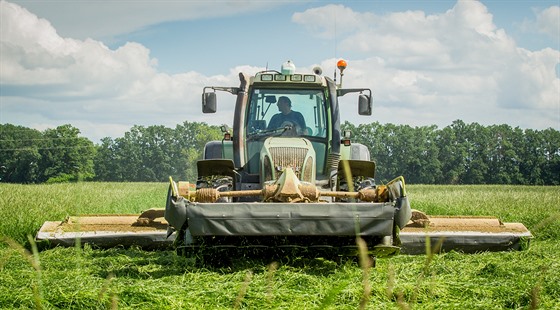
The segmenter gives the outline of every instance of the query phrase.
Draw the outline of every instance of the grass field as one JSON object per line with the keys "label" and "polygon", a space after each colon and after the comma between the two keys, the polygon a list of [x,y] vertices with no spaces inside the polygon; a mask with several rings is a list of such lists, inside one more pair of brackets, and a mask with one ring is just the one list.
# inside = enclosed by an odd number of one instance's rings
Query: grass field
{"label": "grass field", "polygon": [[239,258],[229,267],[198,266],[191,259],[177,256],[173,251],[148,252],[137,249],[121,249],[99,250],[88,247],[58,248],[37,252],[29,240],[45,220],[61,220],[68,215],[103,213],[136,213],[151,207],[163,207],[168,186],[162,183],[77,183],[45,185],[20,185],[0,184],[0,291],[0,308],[87,309],[301,309],[508,309],[560,309],[560,187],[498,186],[444,186],[410,185],[408,191],[412,206],[430,214],[467,215],[495,215],[505,221],[523,222],[534,234],[530,250],[521,252],[487,253],[467,255],[455,252],[431,256],[424,255],[414,256],[401,255],[388,258],[379,258],[375,268],[361,268],[359,264],[349,261],[338,264],[327,260],[298,258],[281,262]]}

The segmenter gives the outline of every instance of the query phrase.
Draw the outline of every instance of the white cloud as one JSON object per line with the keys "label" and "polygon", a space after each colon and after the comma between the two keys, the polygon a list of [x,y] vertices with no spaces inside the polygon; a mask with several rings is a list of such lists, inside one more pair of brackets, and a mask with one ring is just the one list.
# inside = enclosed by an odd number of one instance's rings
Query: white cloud
{"label": "white cloud", "polygon": [[[529,51],[518,47],[505,31],[497,28],[485,6],[476,1],[459,1],[453,8],[444,13],[428,15],[420,11],[397,12],[379,15],[369,12],[358,12],[340,5],[329,5],[294,14],[291,21],[304,25],[317,36],[328,38],[336,10],[337,32],[345,34],[338,48],[355,55],[344,75],[344,87],[371,87],[376,97],[375,119],[357,117],[353,99],[342,98],[342,119],[362,123],[375,121],[424,125],[434,124],[446,126],[456,119],[486,124],[503,123],[530,128],[560,127],[559,103],[560,83],[555,71],[560,58],[560,51],[551,48],[538,51]],[[218,92],[219,112],[210,116],[201,114],[200,97],[203,86],[237,86],[239,71],[254,73],[264,68],[238,65],[222,75],[208,76],[192,71],[172,75],[158,72],[156,59],[150,56],[150,49],[138,43],[130,42],[113,50],[98,40],[63,37],[51,23],[13,3],[0,0],[0,85],[2,92],[0,99],[0,123],[12,123],[42,129],[68,123],[81,129],[84,134],[95,141],[106,136],[119,137],[133,125],[164,125],[172,127],[184,121],[204,121],[212,124],[231,123],[235,99],[231,94]],[[324,73],[333,72],[336,59],[320,61]],[[116,10],[124,1],[111,6]],[[153,13],[163,19],[164,12]]]}
{"label": "white cloud", "polygon": [[552,6],[548,8],[537,13],[537,19],[536,23],[537,27],[540,32],[545,33],[552,37],[553,39],[560,40],[560,6]]}
{"label": "white cloud", "polygon": [[[415,124],[432,124],[445,125],[456,119],[484,120],[491,123],[501,122],[530,128],[535,126],[534,119],[539,119],[539,126],[560,128],[560,81],[554,69],[560,61],[560,52],[551,48],[533,52],[516,46],[515,41],[493,23],[493,17],[482,3],[475,1],[465,1],[459,0],[453,8],[443,13],[428,15],[420,11],[395,12],[377,16],[370,13],[360,13],[338,6],[348,20],[344,20],[339,16],[338,22],[354,24],[358,20],[361,26],[352,28],[338,47],[349,53],[358,49],[367,59],[350,61],[345,77],[347,86],[356,87],[371,84],[377,95],[378,108],[387,106],[394,111],[401,109],[412,113],[381,113],[381,121]],[[318,16],[332,16],[333,6],[325,6],[298,14],[294,21],[305,25],[314,24],[308,28],[322,34],[328,27],[329,19]],[[540,20],[548,20],[547,25],[559,22],[554,9],[544,10]],[[509,118],[510,115],[526,115],[520,118]],[[423,114],[428,117],[421,120]]]}
{"label": "white cloud", "polygon": [[375,18],[375,15],[368,13],[358,13],[349,8],[339,5],[332,4],[321,7],[309,9],[302,13],[294,13],[291,20],[296,23],[305,25],[310,31],[321,37],[328,39],[334,38],[335,35],[343,35],[346,33],[358,30],[364,25],[363,20],[370,18]]}
{"label": "white cloud", "polygon": [[44,0],[40,1],[32,0],[12,0],[11,2],[18,3],[28,8],[35,13],[49,20],[54,21],[54,25],[62,37],[70,37],[84,40],[88,38],[105,39],[118,35],[132,32],[159,23],[183,20],[191,20],[222,17],[261,11],[271,10],[282,5],[286,5],[290,3],[281,1],[236,0],[212,1],[176,1],[172,0],[160,1],[139,1],[119,0],[103,1],[83,0],[61,1]]}
{"label": "white cloud", "polygon": [[[140,44],[129,42],[113,51],[100,42],[91,39],[81,40],[62,38],[47,20],[41,19],[18,5],[2,1],[0,5],[0,47],[2,56],[0,60],[0,85],[2,89],[0,100],[0,122],[31,124],[40,128],[47,126],[54,127],[68,122],[79,128],[79,123],[87,127],[81,130],[95,140],[105,136],[120,136],[134,124],[142,125],[163,124],[173,127],[187,118],[190,121],[206,121],[200,111],[200,92],[205,84],[226,83],[230,85],[238,84],[237,73],[231,73],[227,76],[205,77],[195,71],[172,75],[160,73],[156,70],[157,60],[150,57],[150,51]],[[222,113],[213,119],[230,122],[227,112],[233,110],[233,105],[225,105]],[[92,125],[96,121],[98,126]]]}

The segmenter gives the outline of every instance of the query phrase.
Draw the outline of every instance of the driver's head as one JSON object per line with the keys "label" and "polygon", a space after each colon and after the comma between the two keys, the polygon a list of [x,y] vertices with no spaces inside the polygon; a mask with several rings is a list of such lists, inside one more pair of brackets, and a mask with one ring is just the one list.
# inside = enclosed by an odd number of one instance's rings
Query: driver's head
{"label": "driver's head", "polygon": [[289,98],[285,96],[280,96],[277,103],[278,109],[278,110],[284,114],[288,114],[291,110],[291,102]]}

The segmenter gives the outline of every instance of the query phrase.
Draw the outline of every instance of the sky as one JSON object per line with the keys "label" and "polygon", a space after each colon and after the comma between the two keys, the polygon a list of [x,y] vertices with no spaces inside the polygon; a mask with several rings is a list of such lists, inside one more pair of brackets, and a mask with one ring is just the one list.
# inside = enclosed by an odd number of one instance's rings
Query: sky
{"label": "sky", "polygon": [[266,68],[279,70],[283,62],[291,60],[301,72],[310,72],[315,65],[322,67],[324,76],[333,77],[337,60],[343,58],[348,63],[343,82],[345,88],[371,88],[374,95],[373,116],[357,116],[356,98],[348,95],[341,100],[341,119],[358,125],[373,122],[444,127],[459,119],[484,125],[504,124],[525,129],[560,129],[560,1],[491,0],[425,1],[254,1],[100,0],[16,0],[8,1],[0,0],[0,124],[8,123],[42,130],[69,123],[80,130],[82,135],[97,143],[104,137],[119,138],[134,125],[162,125],[173,128],[185,121],[219,125],[232,123],[235,97],[227,93],[218,95],[218,113],[205,115],[201,111],[201,95],[204,86],[239,86],[238,72],[253,74]]}

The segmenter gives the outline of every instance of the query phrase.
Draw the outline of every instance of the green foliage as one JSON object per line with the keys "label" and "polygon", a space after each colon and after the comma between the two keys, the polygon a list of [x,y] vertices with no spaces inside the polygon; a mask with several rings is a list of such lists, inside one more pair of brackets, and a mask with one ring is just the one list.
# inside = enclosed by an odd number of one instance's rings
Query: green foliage
{"label": "green foliage", "polygon": [[38,167],[41,156],[39,153],[39,144],[42,140],[42,133],[36,130],[9,124],[0,124],[0,182],[35,183],[39,178],[40,172]]}
{"label": "green foliage", "polygon": [[[456,119],[450,126],[439,129],[435,126],[412,127],[407,125],[381,124],[377,122],[355,126],[347,122],[342,127],[352,131],[353,141],[364,144],[370,151],[372,160],[376,161],[378,183],[384,183],[400,175],[404,175],[411,184],[505,184],[560,185],[560,132],[551,128],[541,131],[529,129],[523,130],[505,125],[482,126],[476,123],[468,124]],[[197,177],[197,161],[201,159],[205,143],[223,138],[218,127],[202,123],[186,121],[173,129],[162,126],[133,126],[123,137],[102,139],[100,145],[95,145],[87,139],[79,136],[79,130],[69,125],[64,125],[43,132],[10,124],[0,125],[0,182],[17,183],[52,183],[90,180],[105,181],[126,181],[143,182],[166,181],[170,175],[175,179],[194,181]]]}
{"label": "green foliage", "polygon": [[204,123],[193,123],[185,122],[181,125],[177,125],[175,129],[167,128],[163,126],[135,126],[121,138],[112,139],[104,138],[98,149],[97,156],[95,160],[96,174],[96,180],[103,181],[166,181],[170,175],[175,179],[186,180],[196,180],[196,161],[202,158],[202,152],[206,143],[213,140],[221,139],[220,132],[217,126],[210,126]]}
{"label": "green foliage", "polygon": [[76,176],[64,173],[58,175],[57,176],[51,177],[46,181],[45,182],[46,184],[61,183],[65,183],[73,181],[76,181]]}
{"label": "green foliage", "polygon": [[79,137],[80,131],[70,125],[63,125],[53,129],[48,129],[43,132],[27,128],[6,124],[0,126],[0,181],[14,183],[66,182],[71,181],[91,180],[94,175],[93,159],[95,155],[95,145],[85,137]]}
{"label": "green foliage", "polygon": [[53,129],[48,129],[44,131],[42,144],[40,149],[41,159],[39,166],[42,173],[39,179],[40,182],[61,180],[71,180],[75,181],[82,180],[91,180],[94,175],[93,159],[95,155],[95,148],[93,143],[85,137],[79,137],[80,130],[69,125],[63,125]]}
{"label": "green foliage", "polygon": [[560,185],[560,132],[551,128],[541,131],[528,129],[512,128],[507,125],[496,125],[486,127],[476,123],[466,124],[462,121],[458,120],[441,130],[434,126],[412,127],[407,125],[381,124],[377,122],[355,126],[347,122],[342,126],[352,131],[353,141],[363,144],[369,148],[372,160],[376,161],[378,182],[386,182],[399,175],[404,175],[409,183],[422,184],[509,184]]}
{"label": "green foliage", "polygon": [[339,263],[323,259],[292,258],[277,262],[235,256],[230,267],[197,266],[192,259],[178,256],[172,251],[144,251],[134,248],[94,249],[86,245],[82,248],[56,248],[34,253],[26,235],[34,235],[44,220],[62,220],[68,214],[121,213],[137,213],[144,209],[163,206],[167,188],[166,183],[68,183],[70,184],[32,185],[0,184],[0,271],[0,308],[91,309],[325,309],[357,309],[363,301],[365,309],[554,309],[560,308],[560,225],[558,205],[558,187],[516,186],[456,186],[410,185],[408,191],[413,207],[434,214],[498,215],[503,221],[522,221],[535,236],[528,251],[466,254],[455,252],[431,256],[424,255],[414,256],[400,255],[389,258],[378,258],[376,265],[370,271],[351,261]]}

